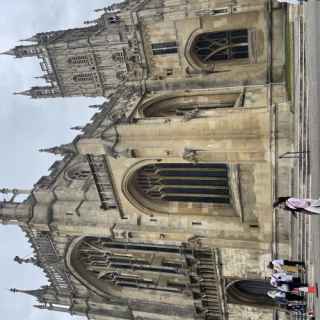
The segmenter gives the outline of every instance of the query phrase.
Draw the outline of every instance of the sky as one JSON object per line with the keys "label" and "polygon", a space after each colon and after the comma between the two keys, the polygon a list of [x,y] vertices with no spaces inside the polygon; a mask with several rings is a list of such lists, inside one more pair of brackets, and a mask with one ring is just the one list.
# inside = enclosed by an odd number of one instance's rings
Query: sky
{"label": "sky", "polygon": [[[87,105],[104,102],[102,98],[95,99],[89,98],[63,98],[34,100],[24,96],[12,95],[13,92],[27,89],[34,85],[44,84],[41,80],[33,78],[42,74],[37,58],[16,59],[10,56],[0,55],[0,135],[1,139],[0,176],[0,187],[19,188],[26,188],[31,189],[33,185],[43,175],[47,175],[47,170],[55,160],[55,156],[44,153],[39,153],[37,149],[50,147],[70,142],[77,133],[69,128],[73,126],[86,124],[94,112]],[[109,5],[113,1],[99,0],[2,0],[1,5],[0,34],[0,53],[19,44],[18,40],[27,38],[38,32],[62,29],[81,26],[85,20],[91,20],[98,16],[93,10]],[[20,294],[14,295],[8,292],[8,288],[35,289],[47,283],[39,268],[31,265],[19,265],[12,260],[16,254],[22,257],[30,255],[32,251],[23,234],[17,226],[0,226],[0,316],[2,320],[54,320],[81,319],[64,314],[39,310],[32,307],[35,302],[32,297]]]}

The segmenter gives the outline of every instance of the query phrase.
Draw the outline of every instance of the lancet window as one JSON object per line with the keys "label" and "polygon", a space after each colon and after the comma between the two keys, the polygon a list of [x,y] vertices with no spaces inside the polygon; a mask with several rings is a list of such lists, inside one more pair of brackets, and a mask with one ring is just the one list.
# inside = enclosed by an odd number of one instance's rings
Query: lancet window
{"label": "lancet window", "polygon": [[90,82],[95,80],[95,77],[93,73],[80,73],[82,74],[78,74],[73,77],[73,81],[78,82]]}
{"label": "lancet window", "polygon": [[204,64],[210,64],[214,62],[221,61],[231,60],[236,59],[244,59],[249,57],[248,30],[246,29],[241,29],[237,30],[234,30],[218,32],[208,32],[200,34],[194,41],[192,48],[192,54],[196,56],[199,61]]}
{"label": "lancet window", "polygon": [[158,202],[176,202],[199,203],[230,204],[230,194],[228,180],[228,167],[224,164],[200,164],[178,163],[157,163],[142,167],[136,174],[135,179],[135,183],[136,187],[143,196],[150,200]]}
{"label": "lancet window", "polygon": [[75,56],[68,58],[68,62],[69,64],[78,65],[87,65],[92,64],[92,60],[89,56],[85,55],[78,55],[80,56]]}
{"label": "lancet window", "polygon": [[166,42],[162,43],[158,43],[152,44],[152,49],[153,55],[154,55],[173,54],[178,52],[178,46],[176,42]]}

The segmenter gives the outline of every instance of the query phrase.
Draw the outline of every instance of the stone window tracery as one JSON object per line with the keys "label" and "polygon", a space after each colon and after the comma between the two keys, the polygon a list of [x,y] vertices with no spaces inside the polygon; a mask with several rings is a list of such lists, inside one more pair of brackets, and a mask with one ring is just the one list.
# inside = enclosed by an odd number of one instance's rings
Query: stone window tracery
{"label": "stone window tracery", "polygon": [[93,73],[80,73],[82,74],[78,74],[74,76],[73,77],[73,81],[76,82],[90,82],[95,81],[97,80],[95,74]]}
{"label": "stone window tracery", "polygon": [[69,57],[68,59],[68,63],[70,64],[77,65],[82,65],[80,64],[87,65],[92,64],[92,60],[89,56],[85,55],[80,55],[78,56]]}
{"label": "stone window tracery", "polygon": [[192,48],[192,54],[203,64],[211,64],[218,61],[226,61],[236,59],[244,59],[249,58],[248,29],[239,29],[235,30],[216,32],[206,32],[201,34],[196,37],[193,43]]}
{"label": "stone window tracery", "polygon": [[[87,238],[79,248],[79,259],[87,271],[94,275],[95,278],[104,281],[109,281],[114,285],[120,287],[128,287],[149,289],[161,291],[176,292],[180,292],[187,287],[188,280],[183,273],[183,269],[186,268],[186,262],[179,248],[172,246],[150,245],[135,243],[128,243],[113,241],[109,239],[93,238]],[[183,254],[191,254],[191,249],[185,249]],[[178,280],[173,283],[168,280],[173,276]]]}
{"label": "stone window tracery", "polygon": [[99,290],[99,294],[104,293],[109,297],[147,301],[162,301],[166,299],[165,303],[177,306],[181,304],[181,299],[188,301],[181,308],[191,307],[200,319],[211,320],[224,319],[224,314],[227,312],[223,290],[223,279],[219,249],[195,246],[191,243],[185,243],[179,246],[167,244],[141,243],[107,238],[85,237],[71,247],[71,260],[67,260],[70,268],[70,262],[73,274],[81,281],[86,283],[91,289],[95,288]]}
{"label": "stone window tracery", "polygon": [[226,164],[200,164],[178,163],[159,163],[145,166],[138,170],[135,176],[135,184],[137,189],[142,195],[150,200],[158,202],[176,202],[201,203],[230,204],[230,194],[228,182],[228,169]]}

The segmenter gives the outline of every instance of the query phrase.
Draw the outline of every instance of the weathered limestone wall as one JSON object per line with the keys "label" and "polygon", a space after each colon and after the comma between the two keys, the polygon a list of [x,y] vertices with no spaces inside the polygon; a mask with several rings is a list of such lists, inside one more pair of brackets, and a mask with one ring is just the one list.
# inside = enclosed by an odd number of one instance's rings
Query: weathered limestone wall
{"label": "weathered limestone wall", "polygon": [[236,278],[243,279],[264,279],[265,277],[270,275],[270,271],[268,270],[267,265],[271,258],[270,252],[266,253],[261,252],[261,251],[245,249],[223,248],[221,252],[223,264],[223,271],[224,277]]}

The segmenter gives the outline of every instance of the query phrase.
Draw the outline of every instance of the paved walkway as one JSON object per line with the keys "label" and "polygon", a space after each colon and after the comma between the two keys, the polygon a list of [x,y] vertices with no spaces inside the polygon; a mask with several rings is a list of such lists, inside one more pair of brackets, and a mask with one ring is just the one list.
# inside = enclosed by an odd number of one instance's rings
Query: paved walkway
{"label": "paved walkway", "polygon": [[[306,44],[307,88],[307,101],[309,114],[308,115],[310,142],[310,190],[309,194],[311,198],[320,198],[320,22],[319,18],[320,12],[320,2],[311,0],[305,5],[304,12],[306,35]],[[312,282],[320,283],[320,216],[315,217],[309,217],[309,263],[310,267],[309,277]],[[314,306],[317,319],[320,319],[320,301],[317,297],[314,301]]]}
{"label": "paved walkway", "polygon": [[[320,18],[320,2],[316,0],[309,0],[303,7],[291,9],[291,16],[294,26],[294,40],[295,64],[296,68],[294,86],[295,90],[294,99],[296,115],[296,134],[297,138],[296,145],[297,150],[302,151],[308,151],[297,160],[296,181],[296,187],[295,194],[301,197],[316,198],[320,198]],[[305,216],[301,215],[296,219],[292,219],[292,257],[304,259],[308,264],[308,268],[306,276],[310,283],[320,283],[320,216]],[[309,294],[308,302],[309,308],[315,311],[316,319],[320,319],[320,301],[318,297]]]}

